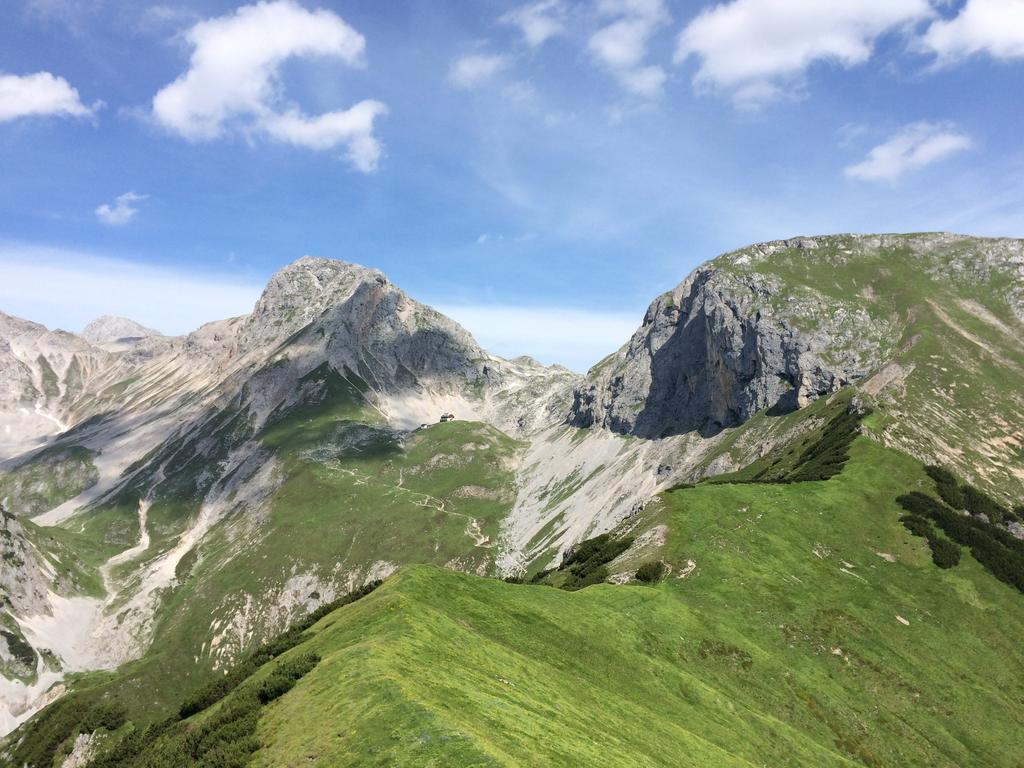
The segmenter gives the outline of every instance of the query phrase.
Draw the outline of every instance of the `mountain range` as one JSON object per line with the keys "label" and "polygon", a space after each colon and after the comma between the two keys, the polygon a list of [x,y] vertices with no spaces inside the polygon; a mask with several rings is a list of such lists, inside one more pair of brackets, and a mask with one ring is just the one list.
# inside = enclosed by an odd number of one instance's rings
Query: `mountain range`
{"label": "mountain range", "polygon": [[[1024,241],[940,234],[804,237],[755,245],[710,260],[652,302],[629,342],[582,375],[524,358],[491,356],[457,323],[408,296],[376,269],[306,256],[274,274],[250,315],[210,323],[185,336],[168,337],[124,318],[99,317],[79,336],[0,313],[0,594],[0,720],[12,766],[174,765],[185,749],[197,765],[1017,765],[1024,750],[1024,649],[1024,443]],[[232,682],[205,707],[183,705],[225,679]],[[291,686],[268,698],[266,681],[288,678]],[[259,652],[284,637],[292,644],[277,654]],[[246,722],[244,739],[223,734]]]}

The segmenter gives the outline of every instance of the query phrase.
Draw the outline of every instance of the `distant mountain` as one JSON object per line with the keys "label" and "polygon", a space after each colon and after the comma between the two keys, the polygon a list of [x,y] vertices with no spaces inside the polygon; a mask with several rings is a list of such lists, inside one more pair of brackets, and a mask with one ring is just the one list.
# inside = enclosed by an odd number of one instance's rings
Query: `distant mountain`
{"label": "distant mountain", "polygon": [[[802,238],[753,246],[712,260],[652,303],[633,339],[583,377],[521,357],[511,361],[490,355],[458,324],[406,295],[378,271],[327,259],[303,258],[274,275],[251,314],[209,324],[184,337],[165,337],[123,319],[103,318],[81,337],[0,315],[0,498],[6,507],[5,563],[21,563],[0,578],[5,595],[0,693],[8,730],[24,721],[62,689],[50,687],[70,672],[121,667],[119,673],[77,683],[82,697],[122,703],[140,725],[163,717],[179,702],[314,607],[412,564],[426,564],[480,575],[529,576],[559,564],[583,540],[611,531],[636,543],[610,566],[549,575],[552,584],[629,581],[639,563],[658,557],[677,573],[691,573],[691,546],[703,559],[719,557],[684,515],[689,499],[713,507],[719,496],[665,492],[714,477],[813,485],[843,468],[846,442],[826,451],[841,413],[856,414],[856,456],[843,483],[853,495],[864,481],[887,489],[837,501],[823,491],[814,509],[861,515],[880,526],[878,552],[900,549],[916,569],[924,567],[900,523],[896,494],[930,486],[919,462],[946,466],[1007,514],[990,523],[1006,536],[1024,534],[1011,509],[1024,498],[1024,242],[931,234]],[[755,483],[736,505],[736,523],[772,492]],[[995,578],[977,571],[985,600],[1014,607]],[[773,569],[793,557],[795,539],[770,550]],[[772,510],[801,510],[809,499],[796,489]],[[741,560],[730,560],[720,578],[748,579]],[[877,479],[887,461],[902,467],[897,483]],[[936,575],[919,572],[905,588],[924,591]],[[858,520],[844,517],[839,530],[854,531]],[[520,762],[547,762],[513,750]],[[706,620],[733,620],[711,611]]]}
{"label": "distant mountain", "polygon": [[162,336],[160,332],[147,328],[136,322],[127,318],[105,315],[92,321],[86,326],[81,335],[85,339],[94,344],[99,344],[140,339],[153,336]]}

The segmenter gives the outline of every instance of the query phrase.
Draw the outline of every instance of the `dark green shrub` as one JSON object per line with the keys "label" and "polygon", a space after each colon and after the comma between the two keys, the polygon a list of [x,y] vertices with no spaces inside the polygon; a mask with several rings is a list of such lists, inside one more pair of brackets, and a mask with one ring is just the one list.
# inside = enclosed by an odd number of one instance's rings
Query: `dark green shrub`
{"label": "dark green shrub", "polygon": [[281,655],[305,640],[305,632],[326,615],[369,594],[380,585],[382,581],[378,580],[369,583],[361,588],[316,609],[305,617],[294,623],[289,629],[246,654],[222,677],[212,681],[197,690],[183,702],[179,710],[179,719],[185,719],[211,706],[229,693],[265,663]]}
{"label": "dark green shrub", "polygon": [[1024,592],[1024,542],[1015,538],[1004,529],[976,518],[959,514],[934,498],[919,492],[913,492],[899,497],[897,501],[906,511],[914,515],[931,519],[954,543],[970,548],[972,556],[996,578]]}
{"label": "dark green shrub", "polygon": [[542,581],[546,577],[558,569],[545,569],[538,572],[530,579],[529,583],[534,584]]}
{"label": "dark green shrub", "polygon": [[580,577],[590,571],[613,560],[631,546],[633,539],[629,537],[621,539],[617,539],[608,534],[602,534],[592,539],[581,542],[575,547],[567,552],[563,558],[560,571],[568,567]]}
{"label": "dark green shrub", "polygon": [[926,472],[936,484],[937,491],[944,502],[954,509],[965,509],[965,503],[959,480],[954,474],[945,468],[933,465],[925,466]]}
{"label": "dark green shrub", "polygon": [[900,521],[909,532],[915,536],[928,538],[932,533],[932,527],[930,522],[925,518],[915,514],[908,514],[900,517]]}
{"label": "dark green shrub", "polygon": [[962,489],[964,499],[965,509],[973,514],[984,514],[993,523],[1000,524],[1004,522],[1008,514],[1007,509],[985,493],[970,485],[964,485]]}
{"label": "dark green shrub", "polygon": [[562,585],[562,589],[569,591],[575,591],[583,588],[589,586],[602,583],[608,578],[609,574],[608,568],[602,564],[596,567],[579,573],[570,571],[567,577]]}
{"label": "dark green shrub", "polygon": [[778,480],[785,482],[802,482],[826,480],[840,473],[849,458],[849,449],[860,432],[860,423],[869,412],[861,413],[855,410],[847,410],[834,417],[825,427],[820,438],[805,448],[798,460],[798,466],[784,477]]}
{"label": "dark green shrub", "polygon": [[637,570],[635,574],[636,580],[646,583],[655,583],[659,581],[664,577],[666,569],[665,564],[659,560],[657,561],[652,561],[642,564]]}
{"label": "dark green shrub", "polygon": [[954,567],[959,563],[961,552],[960,547],[947,539],[934,537],[928,539],[931,550],[934,564],[940,568],[946,569]]}
{"label": "dark green shrub", "polygon": [[573,591],[605,581],[609,575],[606,564],[617,557],[630,547],[633,541],[631,537],[620,539],[615,538],[610,534],[603,534],[580,543],[565,553],[559,571],[568,571],[567,577],[562,585],[563,589]]}
{"label": "dark green shrub", "polygon": [[31,645],[27,643],[19,633],[11,632],[5,629],[0,628],[0,635],[6,642],[8,650],[16,660],[29,670],[34,670],[36,666],[36,654]]}
{"label": "dark green shrub", "polygon": [[261,703],[265,704],[276,699],[294,687],[296,681],[313,669],[321,658],[316,653],[308,653],[295,659],[282,663],[274,673],[262,681],[257,690],[257,695]]}

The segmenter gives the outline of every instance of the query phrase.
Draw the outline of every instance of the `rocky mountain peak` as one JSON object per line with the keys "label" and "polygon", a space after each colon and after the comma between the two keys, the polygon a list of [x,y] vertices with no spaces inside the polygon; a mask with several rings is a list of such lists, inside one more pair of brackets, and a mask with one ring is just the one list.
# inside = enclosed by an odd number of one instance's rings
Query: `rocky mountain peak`
{"label": "rocky mountain peak", "polygon": [[105,315],[95,319],[87,325],[80,335],[91,343],[100,344],[120,341],[126,339],[137,339],[164,335],[157,331],[146,327],[135,321],[128,318],[117,316]]}
{"label": "rocky mountain peak", "polygon": [[291,321],[298,316],[308,323],[328,308],[349,298],[358,286],[364,283],[388,284],[387,278],[380,271],[339,260],[305,256],[275,272],[269,281],[254,309],[252,317],[258,321],[275,320]]}

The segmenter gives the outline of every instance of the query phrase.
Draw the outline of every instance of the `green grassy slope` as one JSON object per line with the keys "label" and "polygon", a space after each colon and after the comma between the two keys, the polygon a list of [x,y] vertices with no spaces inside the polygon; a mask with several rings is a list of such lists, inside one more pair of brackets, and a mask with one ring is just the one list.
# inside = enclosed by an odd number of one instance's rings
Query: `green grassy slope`
{"label": "green grassy slope", "polygon": [[360,604],[341,613],[313,644],[325,661],[263,718],[257,765],[431,765],[825,765],[1015,766],[1024,752],[1024,647],[1024,603],[1019,593],[994,580],[969,558],[951,572],[935,568],[925,546],[902,529],[893,497],[906,487],[929,487],[916,462],[861,439],[844,474],[825,482],[781,486],[721,485],[679,491],[668,496],[661,514],[671,529],[664,556],[677,569],[692,558],[698,567],[686,580],[670,579],[656,588],[598,586],[570,595],[550,588],[506,585],[423,569],[408,571]]}
{"label": "green grassy slope", "polygon": [[[987,574],[967,553],[952,571],[933,566],[926,544],[903,529],[894,497],[910,489],[933,489],[918,462],[860,437],[843,472],[827,481],[787,484],[707,484],[670,493],[650,508],[641,526],[668,525],[669,533],[661,554],[673,571],[655,587],[599,585],[571,593],[543,586],[513,585],[425,566],[405,568],[364,599],[324,617],[281,663],[314,651],[321,660],[286,694],[259,709],[254,766],[663,766],[1019,766],[1024,749],[1024,597]],[[194,717],[196,728],[232,701]],[[696,565],[683,580],[678,577],[690,561]]]}
{"label": "green grassy slope", "polygon": [[[439,423],[404,436],[386,428],[377,414],[362,402],[357,385],[326,371],[315,374],[326,385],[319,397],[274,415],[256,439],[274,464],[276,480],[272,493],[257,505],[240,505],[179,562],[176,581],[160,593],[151,649],[115,674],[97,673],[71,677],[77,688],[92,699],[117,699],[144,721],[163,717],[181,698],[230,663],[254,643],[283,629],[289,621],[323,601],[408,563],[433,563],[486,574],[492,569],[498,528],[513,502],[513,470],[520,444],[490,426],[475,422]],[[150,515],[151,545],[144,558],[154,557],[176,543],[176,535],[198,512],[202,495],[189,483],[200,482],[211,465],[187,444],[171,457],[181,470],[159,488]],[[91,558],[93,566],[129,545],[137,535],[135,504],[145,489],[140,481],[126,490],[121,497],[89,513],[89,519],[46,530]]]}

